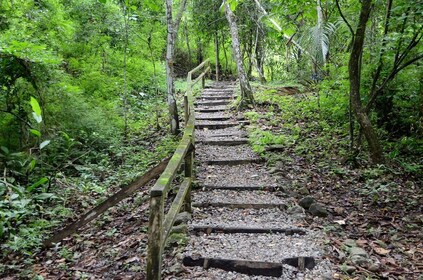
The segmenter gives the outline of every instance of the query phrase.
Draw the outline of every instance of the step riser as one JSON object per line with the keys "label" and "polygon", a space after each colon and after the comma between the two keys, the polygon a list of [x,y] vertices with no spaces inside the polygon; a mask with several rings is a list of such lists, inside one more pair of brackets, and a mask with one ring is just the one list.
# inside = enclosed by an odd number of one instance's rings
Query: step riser
{"label": "step riser", "polygon": [[246,164],[253,163],[260,163],[264,161],[261,159],[235,159],[231,160],[211,160],[205,161],[203,162],[209,165],[229,165],[229,166]]}
{"label": "step riser", "polygon": [[285,228],[286,229],[280,228],[258,228],[224,227],[218,227],[198,226],[194,226],[189,230],[195,233],[204,233],[209,234],[213,233],[234,234],[238,233],[255,234],[273,234],[282,233],[288,236],[291,236],[295,234],[301,235],[305,235],[307,233],[303,230],[299,229]]}
{"label": "step riser", "polygon": [[237,123],[233,124],[203,124],[199,124],[195,125],[195,128],[200,129],[205,129],[203,128],[212,129],[221,129],[230,127],[234,127],[240,125]]}

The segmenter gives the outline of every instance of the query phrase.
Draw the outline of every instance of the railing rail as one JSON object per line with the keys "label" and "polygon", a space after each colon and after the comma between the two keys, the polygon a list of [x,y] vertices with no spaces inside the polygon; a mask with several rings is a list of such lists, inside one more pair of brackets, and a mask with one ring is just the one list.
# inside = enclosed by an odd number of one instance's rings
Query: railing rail
{"label": "railing rail", "polygon": [[[185,121],[185,128],[183,136],[175,152],[171,158],[166,168],[150,191],[150,208],[149,227],[147,261],[147,280],[157,280],[161,279],[162,254],[167,239],[170,233],[177,215],[182,209],[191,213],[191,186],[193,178],[193,166],[195,137],[194,130],[195,122],[193,92],[192,91],[194,85],[201,79],[203,88],[205,85],[205,76],[210,70],[210,63],[209,58],[187,73],[187,90],[184,97]],[[172,182],[181,166],[184,161],[184,179],[179,189],[177,194],[170,207],[169,211],[165,214],[164,207]],[[192,82],[192,74],[201,69],[204,69],[200,75]]]}

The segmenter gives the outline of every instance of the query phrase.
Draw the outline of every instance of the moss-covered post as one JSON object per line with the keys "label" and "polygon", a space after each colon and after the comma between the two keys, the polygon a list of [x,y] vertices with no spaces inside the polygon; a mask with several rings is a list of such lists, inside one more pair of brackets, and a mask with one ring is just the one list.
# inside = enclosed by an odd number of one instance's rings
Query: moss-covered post
{"label": "moss-covered post", "polygon": [[[194,153],[194,149],[190,149],[190,152],[186,155],[185,160],[184,167],[185,165],[185,177],[189,177],[192,178],[193,176],[193,165]],[[191,213],[192,212],[191,205],[191,184],[186,195],[184,202],[184,211]]]}
{"label": "moss-covered post", "polygon": [[147,280],[161,280],[162,249],[162,230],[164,214],[164,204],[162,200],[164,196],[160,195],[161,196],[151,196],[150,201],[149,233],[148,239],[147,272]]}

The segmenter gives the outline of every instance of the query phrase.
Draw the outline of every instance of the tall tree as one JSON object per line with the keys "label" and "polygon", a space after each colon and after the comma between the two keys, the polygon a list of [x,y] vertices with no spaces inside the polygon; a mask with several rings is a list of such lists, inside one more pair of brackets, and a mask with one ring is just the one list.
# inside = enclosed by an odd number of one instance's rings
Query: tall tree
{"label": "tall tree", "polygon": [[167,99],[169,111],[171,134],[178,134],[180,128],[179,123],[179,119],[175,95],[174,82],[174,52],[175,42],[178,30],[181,20],[184,11],[186,6],[186,0],[182,0],[178,13],[174,21],[173,18],[173,0],[166,0],[166,8],[167,30],[168,31],[167,38],[166,66],[167,86]]}
{"label": "tall tree", "polygon": [[234,54],[237,67],[238,75],[240,83],[241,93],[241,101],[239,105],[240,110],[245,107],[254,103],[253,93],[244,68],[241,52],[239,39],[238,32],[238,28],[236,23],[235,16],[228,4],[226,0],[223,1],[225,13],[227,19],[229,24],[232,41],[232,47]]}
{"label": "tall tree", "polygon": [[372,125],[365,108],[362,104],[360,91],[362,60],[363,48],[367,22],[368,22],[372,6],[372,0],[364,0],[362,4],[358,23],[353,41],[351,53],[349,61],[349,69],[350,91],[351,104],[357,119],[362,129],[369,146],[371,159],[373,163],[382,163],[384,159],[382,148],[376,132]]}

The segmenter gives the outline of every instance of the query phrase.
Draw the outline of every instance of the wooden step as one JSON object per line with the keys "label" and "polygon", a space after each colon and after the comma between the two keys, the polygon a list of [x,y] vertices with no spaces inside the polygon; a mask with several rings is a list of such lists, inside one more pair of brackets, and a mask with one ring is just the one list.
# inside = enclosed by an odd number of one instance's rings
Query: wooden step
{"label": "wooden step", "polygon": [[198,225],[190,227],[190,232],[211,234],[212,233],[222,233],[227,234],[242,233],[265,234],[271,234],[282,233],[289,236],[290,235],[298,234],[299,235],[305,235],[306,231],[302,229],[296,228],[267,228],[259,227],[261,228],[255,227],[231,227],[209,226],[199,226]]}
{"label": "wooden step", "polygon": [[248,209],[269,209],[273,208],[282,209],[287,209],[287,205],[282,203],[235,203],[215,202],[207,202],[203,203],[192,203],[192,206],[199,208],[215,207],[222,208],[229,208]]}
{"label": "wooden step", "polygon": [[197,123],[195,124],[195,128],[200,129],[206,129],[204,128],[211,129],[221,129],[225,128],[238,126],[240,124],[237,122],[235,123]]}
{"label": "wooden step", "polygon": [[200,116],[197,117],[196,115],[196,120],[213,121],[224,121],[229,120],[232,118],[229,116],[212,116],[208,117]]}
{"label": "wooden step", "polygon": [[242,159],[234,159],[216,160],[210,160],[202,161],[205,163],[209,165],[237,165],[253,163],[260,163],[264,161],[262,158],[246,158]]}
{"label": "wooden step", "polygon": [[213,258],[197,257],[185,256],[183,260],[183,265],[188,266],[200,266],[206,269],[211,268],[218,268],[227,271],[233,271],[250,275],[257,275],[278,277],[282,276],[283,270],[284,269],[283,265],[289,265],[297,268],[301,270],[308,269],[313,269],[315,266],[315,259],[312,257],[296,257],[283,259],[280,263],[257,261],[243,260],[227,259]]}
{"label": "wooden step", "polygon": [[225,100],[220,100],[216,101],[198,101],[194,103],[195,105],[200,106],[218,106],[225,105],[229,104],[229,101]]}
{"label": "wooden step", "polygon": [[201,144],[211,145],[230,146],[234,146],[239,145],[248,144],[248,139],[244,138],[240,139],[222,140],[216,140],[208,139],[200,140],[199,142],[203,143]]}
{"label": "wooden step", "polygon": [[226,111],[230,108],[225,107],[219,108],[206,108],[196,107],[195,110],[195,112],[203,113],[207,113],[222,112]]}
{"label": "wooden step", "polygon": [[230,100],[234,98],[233,96],[229,95],[202,95],[197,98],[197,100],[203,99],[204,100]]}
{"label": "wooden step", "polygon": [[227,185],[202,185],[201,188],[206,191],[209,190],[226,190],[247,191],[255,191],[259,190],[264,191],[274,192],[283,190],[284,189],[278,186],[252,186],[232,185],[233,186]]}

